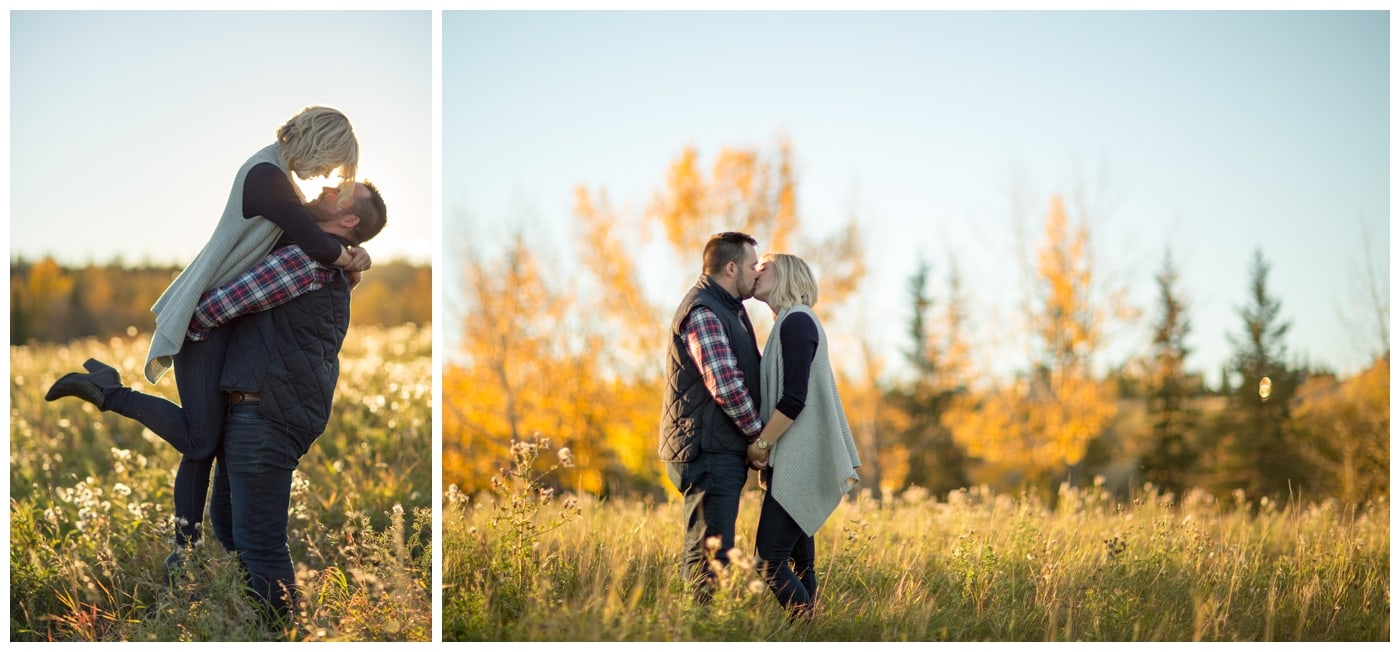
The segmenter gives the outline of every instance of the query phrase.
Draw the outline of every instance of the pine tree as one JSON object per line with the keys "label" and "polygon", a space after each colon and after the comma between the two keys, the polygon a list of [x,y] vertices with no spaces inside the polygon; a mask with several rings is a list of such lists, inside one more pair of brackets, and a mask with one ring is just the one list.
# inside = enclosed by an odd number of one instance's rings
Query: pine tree
{"label": "pine tree", "polygon": [[900,412],[894,446],[904,468],[904,484],[921,486],[938,495],[968,485],[965,469],[966,456],[954,440],[944,416],[953,400],[963,392],[958,360],[962,350],[960,281],[955,266],[950,275],[950,299],[935,333],[931,331],[928,313],[934,304],[928,289],[930,266],[921,258],[915,272],[908,280],[908,296],[913,308],[910,323],[911,348],[904,353],[916,375],[910,384],[887,392],[886,401]]}
{"label": "pine tree", "polygon": [[1231,385],[1230,400],[1231,409],[1225,414],[1229,426],[1224,441],[1222,477],[1232,488],[1244,489],[1250,497],[1272,496],[1279,499],[1295,489],[1299,478],[1296,450],[1287,432],[1293,396],[1303,377],[1286,362],[1287,349],[1284,338],[1291,324],[1281,319],[1281,302],[1269,293],[1267,283],[1270,268],[1261,251],[1256,249],[1250,272],[1249,301],[1239,312],[1244,322],[1242,335],[1228,335],[1234,350],[1229,367],[1241,384]]}
{"label": "pine tree", "polygon": [[1177,287],[1178,273],[1168,249],[1156,279],[1159,294],[1158,313],[1153,329],[1153,355],[1149,369],[1147,406],[1151,429],[1151,444],[1142,461],[1146,477],[1160,487],[1179,494],[1186,486],[1188,473],[1196,455],[1188,435],[1194,430],[1198,416],[1190,403],[1193,398],[1185,368],[1185,359],[1192,352],[1186,343],[1191,327],[1186,304]]}

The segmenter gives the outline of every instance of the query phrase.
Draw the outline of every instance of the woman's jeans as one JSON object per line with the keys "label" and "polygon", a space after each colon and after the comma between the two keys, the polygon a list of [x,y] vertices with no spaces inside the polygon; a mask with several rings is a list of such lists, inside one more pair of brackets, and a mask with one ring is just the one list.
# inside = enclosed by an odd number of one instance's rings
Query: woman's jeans
{"label": "woman's jeans", "polygon": [[815,601],[817,588],[815,565],[815,538],[806,534],[769,492],[765,492],[756,535],[756,545],[761,571],[771,591],[784,607],[795,614],[809,612]]}
{"label": "woman's jeans", "polygon": [[231,328],[216,328],[205,341],[186,341],[174,356],[174,372],[180,401],[178,405],[158,396],[141,393],[125,387],[106,395],[104,408],[140,422],[185,455],[177,472],[174,489],[177,544],[198,541],[213,458],[219,446],[227,405],[220,383]]}
{"label": "woman's jeans", "polygon": [[229,407],[210,508],[211,523],[216,537],[230,550],[236,552],[246,571],[249,591],[285,618],[295,602],[295,576],[287,542],[288,518],[293,473],[306,449],[306,437],[263,417],[257,403],[244,403]]}

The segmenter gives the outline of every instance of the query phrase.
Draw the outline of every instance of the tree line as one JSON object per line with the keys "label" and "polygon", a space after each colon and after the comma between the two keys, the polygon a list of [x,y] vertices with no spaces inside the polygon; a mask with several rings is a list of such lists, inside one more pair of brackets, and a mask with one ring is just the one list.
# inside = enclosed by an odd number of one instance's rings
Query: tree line
{"label": "tree line", "polygon": [[[48,256],[35,261],[20,259],[11,260],[10,301],[11,346],[35,342],[56,343],[84,337],[106,337],[148,332],[154,329],[154,316],[149,309],[181,269],[175,266],[145,265],[131,268],[118,261],[74,266],[61,265]],[[432,317],[431,268],[400,261],[375,264],[352,293],[351,315],[352,323],[394,325],[411,322],[429,324]]]}
{"label": "tree line", "polygon": [[[805,228],[796,201],[799,180],[790,143],[782,139],[773,148],[725,148],[706,166],[690,147],[676,157],[641,210],[616,209],[604,188],[576,188],[574,211],[579,269],[565,269],[520,231],[497,251],[469,250],[462,257],[464,319],[458,324],[463,350],[443,371],[444,482],[469,492],[487,488],[512,443],[540,435],[571,449],[578,464],[556,479],[562,487],[602,494],[663,493],[667,486],[655,454],[665,330],[672,306],[647,298],[631,247],[639,242],[658,243],[681,270],[698,269],[699,250],[710,233],[739,229],[757,236],[764,250],[801,252],[818,273],[826,329],[856,364],[840,373],[840,390],[861,454],[865,485],[891,492],[917,485],[941,494],[971,484],[1054,496],[1058,485],[1104,482],[1124,493],[1148,481],[1172,493],[1195,487],[1221,495],[1361,501],[1388,493],[1389,420],[1388,305],[1375,305],[1382,326],[1369,368],[1348,378],[1301,364],[1289,354],[1280,302],[1268,289],[1269,264],[1262,250],[1252,253],[1249,278],[1240,280],[1240,322],[1228,336],[1234,353],[1215,389],[1187,370],[1190,302],[1168,250],[1155,279],[1159,297],[1151,309],[1126,304],[1127,292],[1097,270],[1086,205],[1051,196],[1039,212],[1040,233],[1018,240],[1024,298],[1010,327],[1025,344],[1019,371],[1005,379],[986,374],[988,352],[972,345],[970,315],[956,258],[950,258],[945,290],[934,294],[932,271],[924,263],[908,281],[906,358],[913,375],[893,381],[862,326],[867,318],[850,304],[866,275],[858,214],[835,233],[816,238]],[[1101,370],[1110,325],[1151,320],[1152,346]],[[761,339],[772,323],[760,306],[750,310]]]}

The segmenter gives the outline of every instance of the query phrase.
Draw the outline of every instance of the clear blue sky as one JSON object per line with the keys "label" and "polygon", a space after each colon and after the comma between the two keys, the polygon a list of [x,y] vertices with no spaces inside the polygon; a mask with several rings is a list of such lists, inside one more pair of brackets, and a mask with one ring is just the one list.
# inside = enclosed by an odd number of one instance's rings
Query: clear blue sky
{"label": "clear blue sky", "polygon": [[274,141],[275,129],[308,104],[338,107],[350,117],[360,144],[360,176],[377,183],[390,210],[387,228],[366,246],[378,262],[401,258],[427,264],[432,256],[433,53],[431,12],[25,12],[10,13],[10,255],[33,259],[47,254],[71,263],[114,260],[186,264],[206,241],[223,209],[235,173],[248,156]]}
{"label": "clear blue sky", "polygon": [[[443,162],[445,251],[456,241],[496,242],[517,223],[569,263],[573,187],[604,187],[623,210],[640,210],[661,183],[667,164],[688,145],[695,145],[706,165],[722,147],[772,147],[780,133],[792,140],[800,174],[799,210],[810,232],[828,234],[856,212],[866,233],[870,272],[859,304],[877,345],[892,363],[905,343],[905,284],[921,252],[931,261],[939,292],[952,254],[961,266],[982,347],[1016,350],[1017,344],[988,334],[1008,332],[1019,294],[1009,191],[1018,187],[1029,206],[1030,233],[1037,237],[1050,195],[1087,187],[1100,199],[1093,223],[1098,270],[1128,288],[1147,318],[1139,328],[1114,332],[1117,353],[1143,349],[1157,294],[1152,280],[1167,246],[1172,247],[1193,321],[1191,365],[1214,384],[1242,322],[1236,310],[1247,301],[1249,262],[1256,247],[1273,266],[1268,285],[1282,303],[1290,353],[1349,372],[1369,361],[1349,320],[1366,314],[1353,307],[1360,263],[1369,250],[1389,297],[1390,121],[1389,16],[1383,12],[976,12],[870,13],[722,12],[443,12]],[[655,309],[668,313],[699,267],[698,252],[654,292]],[[452,309],[458,273],[444,276],[447,307]]]}

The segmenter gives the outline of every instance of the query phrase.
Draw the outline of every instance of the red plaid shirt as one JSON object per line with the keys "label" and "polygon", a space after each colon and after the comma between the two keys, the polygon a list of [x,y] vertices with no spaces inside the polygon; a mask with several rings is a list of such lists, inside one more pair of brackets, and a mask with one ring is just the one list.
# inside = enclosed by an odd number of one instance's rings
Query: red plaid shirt
{"label": "red plaid shirt", "polygon": [[699,369],[706,387],[719,405],[743,434],[753,441],[761,434],[762,425],[753,400],[745,388],[743,372],[739,369],[729,341],[717,316],[709,309],[702,306],[692,311],[682,329],[690,356]]}
{"label": "red plaid shirt", "polygon": [[207,338],[209,332],[241,315],[265,310],[283,304],[301,295],[321,288],[335,278],[336,269],[321,264],[307,256],[299,246],[291,245],[273,251],[268,257],[227,284],[205,292],[198,303],[186,336],[189,341],[201,341]]}

